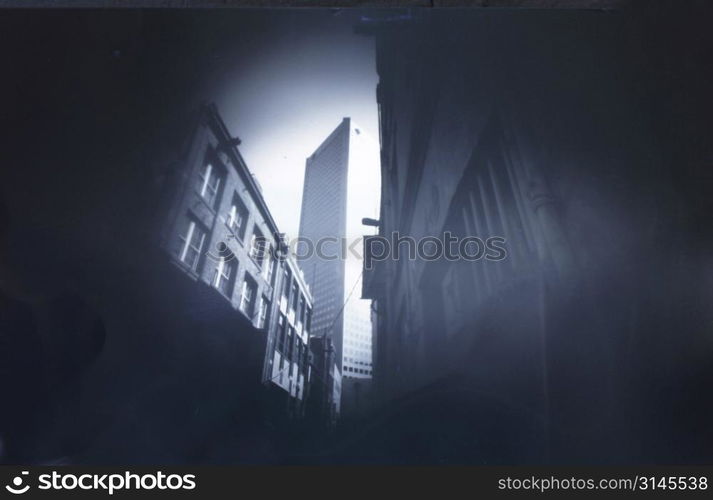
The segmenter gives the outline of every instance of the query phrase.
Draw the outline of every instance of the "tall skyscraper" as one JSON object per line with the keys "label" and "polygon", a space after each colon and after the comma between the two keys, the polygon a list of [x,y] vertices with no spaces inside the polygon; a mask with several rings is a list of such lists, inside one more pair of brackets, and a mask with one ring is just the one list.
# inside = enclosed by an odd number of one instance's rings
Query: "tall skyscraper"
{"label": "tall skyscraper", "polygon": [[[348,408],[361,404],[367,393],[372,373],[372,354],[371,301],[361,299],[361,236],[372,229],[361,224],[362,217],[378,217],[380,188],[378,143],[349,118],[345,118],[306,161],[300,225],[300,263],[314,296],[314,311],[311,334],[332,338],[336,363],[344,382],[342,386],[342,400]],[[305,257],[309,246],[314,251]]]}

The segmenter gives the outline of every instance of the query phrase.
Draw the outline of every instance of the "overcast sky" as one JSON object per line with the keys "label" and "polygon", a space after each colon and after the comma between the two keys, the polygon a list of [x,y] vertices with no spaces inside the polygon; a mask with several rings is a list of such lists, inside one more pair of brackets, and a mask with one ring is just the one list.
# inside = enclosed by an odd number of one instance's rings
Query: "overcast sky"
{"label": "overcast sky", "polygon": [[241,152],[263,188],[263,193],[280,230],[294,237],[298,235],[300,209],[305,160],[341,121],[343,117],[349,116],[373,137],[378,137],[376,94],[377,77],[375,67],[373,38],[353,33],[353,26],[358,17],[356,12],[317,10],[285,11],[262,11],[241,15],[235,30],[245,29],[245,36],[238,36],[238,43],[214,77],[217,88],[216,102],[231,132],[242,139]]}

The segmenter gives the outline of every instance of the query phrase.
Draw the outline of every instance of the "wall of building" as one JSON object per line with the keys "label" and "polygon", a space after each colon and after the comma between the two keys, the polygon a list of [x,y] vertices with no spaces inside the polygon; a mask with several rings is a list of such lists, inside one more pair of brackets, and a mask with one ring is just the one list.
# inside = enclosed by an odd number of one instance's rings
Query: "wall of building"
{"label": "wall of building", "polygon": [[[259,188],[253,181],[251,173],[234,147],[224,147],[231,138],[215,107],[206,107],[192,140],[185,162],[178,164],[180,181],[172,184],[175,197],[169,213],[164,245],[176,265],[190,277],[214,288],[262,334],[264,343],[263,383],[271,390],[273,385],[282,390],[269,392],[275,399],[272,410],[278,416],[303,416],[303,402],[309,381],[308,364],[308,338],[313,306],[310,290],[293,256],[285,254],[285,245],[268,211]],[[206,235],[197,263],[187,258],[185,237],[188,219],[204,228]],[[206,166],[210,164],[213,172],[219,169],[220,186],[213,200],[213,191],[206,190]],[[217,278],[219,269],[225,276],[223,281]],[[226,266],[232,266],[229,272],[225,271]]]}
{"label": "wall of building", "polygon": [[[341,251],[340,239],[346,237],[346,205],[348,170],[350,120],[346,117],[342,122],[306,161],[305,175],[300,222],[300,238],[306,241],[301,244],[298,253],[300,266],[305,270],[306,279],[315,293],[315,307],[312,327],[315,335],[327,335],[332,337],[338,362],[341,366],[343,339],[343,320],[342,309],[345,297],[344,260],[339,258]],[[336,258],[320,258],[316,253],[316,245],[322,241],[322,252]],[[309,252],[308,256],[302,256],[303,249],[305,254]],[[307,243],[312,251],[305,247]]]}
{"label": "wall of building", "polygon": [[283,260],[280,268],[282,276],[281,285],[278,295],[277,315],[272,349],[268,348],[270,369],[269,381],[283,389],[294,400],[293,407],[294,416],[303,416],[305,399],[309,390],[310,376],[309,351],[310,326],[312,319],[313,304],[310,292],[301,270],[292,256]]}
{"label": "wall of building", "polygon": [[[657,380],[657,367],[665,366],[681,385],[688,365],[703,371],[700,354],[713,347],[689,312],[685,291],[671,304],[665,289],[681,291],[683,281],[701,282],[692,275],[673,277],[670,256],[659,244],[674,235],[682,213],[694,214],[700,209],[676,191],[670,177],[693,175],[692,165],[668,162],[668,144],[661,144],[656,122],[667,119],[667,104],[652,105],[650,82],[642,80],[641,53],[625,50],[632,30],[650,30],[625,11],[605,15],[600,12],[517,13],[505,12],[473,13],[457,21],[446,13],[395,20],[384,29],[375,28],[381,125],[382,167],[381,234],[398,232],[418,238],[451,230],[462,235],[505,236],[509,256],[502,262],[449,263],[401,260],[380,265],[377,348],[375,376],[380,395],[395,404],[408,394],[456,394],[448,405],[480,405],[503,418],[497,429],[532,429],[528,437],[516,444],[504,437],[502,451],[511,458],[527,456],[534,448],[543,451],[538,458],[603,459],[614,449],[624,457],[638,454],[624,421],[659,406],[643,379]],[[679,249],[693,268],[704,264],[698,257]],[[449,418],[438,416],[432,425],[442,427]],[[701,319],[709,314],[697,307],[695,316]],[[476,453],[464,448],[452,453]],[[630,398],[639,389],[642,397]]]}
{"label": "wall of building", "polygon": [[[184,163],[178,165],[177,177],[181,180],[175,186],[177,191],[174,205],[170,211],[167,231],[163,233],[165,247],[175,262],[191,276],[210,285],[216,286],[216,270],[222,259],[224,266],[234,264],[227,287],[221,292],[234,308],[241,310],[257,328],[262,328],[260,315],[261,301],[265,300],[272,308],[277,265],[273,253],[278,246],[276,226],[265,215],[261,207],[264,203],[253,185],[248,185],[250,173],[233,150],[223,149],[222,141],[226,138],[217,136],[214,130],[219,125],[210,121],[220,120],[215,110],[207,112],[195,133],[191,147]],[[186,222],[189,218],[202,226],[206,234],[195,269],[181,259],[185,243]],[[210,202],[201,193],[204,181],[203,174],[207,165],[212,167],[212,175],[220,171],[218,191]],[[256,287],[250,300],[243,301],[245,280],[252,280]],[[242,223],[231,226],[231,209],[237,201]],[[256,238],[263,238],[264,252],[253,253]]]}

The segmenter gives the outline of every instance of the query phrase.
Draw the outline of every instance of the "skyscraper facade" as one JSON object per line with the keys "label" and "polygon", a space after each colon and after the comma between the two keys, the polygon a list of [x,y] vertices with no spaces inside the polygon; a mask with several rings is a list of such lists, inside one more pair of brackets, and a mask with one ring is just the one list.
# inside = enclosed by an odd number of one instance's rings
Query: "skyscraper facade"
{"label": "skyscraper facade", "polygon": [[341,399],[348,409],[360,404],[368,390],[372,367],[372,334],[370,312],[371,301],[361,299],[361,238],[366,228],[361,223],[361,218],[378,216],[379,198],[379,144],[349,118],[344,119],[307,160],[304,183],[300,227],[300,250],[298,254],[306,279],[314,293],[314,309],[312,335],[331,337],[337,370],[344,379]]}

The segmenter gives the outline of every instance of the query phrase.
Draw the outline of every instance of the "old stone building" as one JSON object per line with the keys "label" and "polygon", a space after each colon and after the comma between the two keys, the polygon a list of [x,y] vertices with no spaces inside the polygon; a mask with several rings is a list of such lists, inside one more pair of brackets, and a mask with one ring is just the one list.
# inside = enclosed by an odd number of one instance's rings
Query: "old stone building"
{"label": "old stone building", "polygon": [[[287,248],[265,202],[259,185],[243,159],[237,147],[239,140],[232,137],[214,105],[204,106],[190,138],[185,157],[171,164],[163,186],[164,197],[170,200],[162,244],[175,264],[190,278],[209,287],[214,292],[215,300],[224,299],[258,331],[264,345],[260,350],[265,359],[261,378],[274,398],[274,413],[295,416],[302,416],[304,396],[309,382],[308,347],[312,307],[312,297],[301,270]],[[241,356],[234,363],[247,362]]]}

